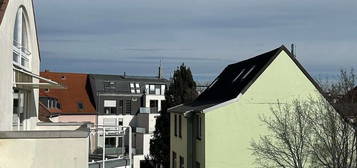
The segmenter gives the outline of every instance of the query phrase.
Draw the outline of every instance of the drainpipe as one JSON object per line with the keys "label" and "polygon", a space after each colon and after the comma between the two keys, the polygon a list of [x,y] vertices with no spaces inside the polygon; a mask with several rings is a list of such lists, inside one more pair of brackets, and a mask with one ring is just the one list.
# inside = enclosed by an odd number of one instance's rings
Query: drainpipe
{"label": "drainpipe", "polygon": [[129,134],[129,156],[130,166],[128,166],[132,168],[133,164],[132,163],[132,155],[133,157],[132,152],[132,130],[131,126],[128,126]]}
{"label": "drainpipe", "polygon": [[103,139],[104,137],[103,144],[103,151],[102,149],[103,153],[103,157],[102,155],[103,159],[102,157],[103,161],[102,163],[103,167],[104,168],[105,168],[105,147],[106,149],[105,144],[106,134],[106,130],[104,126],[103,128]]}

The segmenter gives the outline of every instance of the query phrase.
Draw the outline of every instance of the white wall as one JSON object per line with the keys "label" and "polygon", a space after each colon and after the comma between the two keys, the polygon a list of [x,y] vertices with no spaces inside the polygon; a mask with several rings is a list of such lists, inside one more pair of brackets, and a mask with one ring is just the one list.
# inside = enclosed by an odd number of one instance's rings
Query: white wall
{"label": "white wall", "polygon": [[[0,85],[0,131],[11,130],[12,128],[13,99],[13,72],[12,53],[13,37],[13,33],[17,10],[21,5],[25,7],[28,16],[29,30],[29,37],[30,49],[32,54],[31,65],[32,68],[31,71],[36,74],[39,74],[39,67],[40,63],[36,33],[33,11],[32,4],[32,0],[9,0],[3,19],[0,26],[0,62],[2,63],[0,67],[0,78],[1,76]],[[37,115],[31,118],[27,121],[28,125],[28,129],[33,129],[36,125],[37,120],[38,98],[38,89],[34,89],[31,94],[33,107],[32,105],[30,113],[34,113]],[[35,79],[34,82],[38,82]]]}
{"label": "white wall", "polygon": [[161,109],[161,101],[164,100],[165,100],[165,96],[163,95],[145,95],[144,98],[144,103],[145,101],[144,107],[150,107],[150,100],[158,100],[158,111],[162,110]]}
{"label": "white wall", "polygon": [[118,119],[123,119],[123,126],[127,126],[131,125],[129,124],[136,121],[132,120],[134,119],[134,115],[98,115],[98,125],[103,125],[104,123],[104,119],[116,119],[118,124]]}
{"label": "white wall", "polygon": [[0,163],[0,168],[84,168],[88,167],[88,138],[62,138],[58,139],[0,139],[1,148]]}

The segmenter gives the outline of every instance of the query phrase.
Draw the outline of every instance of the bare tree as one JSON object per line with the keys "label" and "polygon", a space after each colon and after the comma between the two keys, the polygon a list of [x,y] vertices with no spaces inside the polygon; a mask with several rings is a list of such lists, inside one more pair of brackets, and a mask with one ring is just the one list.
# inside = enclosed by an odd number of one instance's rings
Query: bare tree
{"label": "bare tree", "polygon": [[278,167],[287,168],[304,168],[309,158],[309,150],[307,143],[311,138],[311,128],[308,123],[306,117],[308,115],[304,114],[306,110],[304,105],[297,101],[291,105],[278,103],[276,108],[272,108],[272,112],[273,116],[269,118],[264,116],[261,119],[271,133],[270,135],[260,136],[259,142],[253,141],[251,145],[253,151],[253,155],[257,156],[257,162],[263,167],[270,167],[274,168]]}
{"label": "bare tree", "polygon": [[301,168],[305,167],[322,168],[357,168],[357,157],[356,150],[357,146],[356,129],[357,127],[355,105],[357,94],[353,91],[357,90],[355,86],[356,77],[351,69],[350,73],[345,70],[341,70],[337,81],[331,84],[324,85],[323,89],[327,96],[316,99],[298,100],[291,104],[284,104],[278,103],[277,107],[272,107],[272,118],[261,117],[262,122],[266,125],[271,134],[267,135],[261,136],[259,140],[251,142],[251,148],[259,164],[264,167],[272,167]]}

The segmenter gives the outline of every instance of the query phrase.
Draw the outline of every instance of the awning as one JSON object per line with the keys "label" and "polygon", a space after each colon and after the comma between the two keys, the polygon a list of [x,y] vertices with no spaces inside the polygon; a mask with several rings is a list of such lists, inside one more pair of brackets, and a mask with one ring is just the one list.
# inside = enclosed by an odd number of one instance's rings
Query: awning
{"label": "awning", "polygon": [[16,81],[15,80],[15,85],[16,87],[25,88],[50,89],[65,89],[65,87],[58,83],[49,79],[47,79],[38,75],[25,70],[14,67],[13,68],[14,70],[21,73],[28,75],[34,78],[39,79],[39,82],[37,83],[29,81],[24,82]]}

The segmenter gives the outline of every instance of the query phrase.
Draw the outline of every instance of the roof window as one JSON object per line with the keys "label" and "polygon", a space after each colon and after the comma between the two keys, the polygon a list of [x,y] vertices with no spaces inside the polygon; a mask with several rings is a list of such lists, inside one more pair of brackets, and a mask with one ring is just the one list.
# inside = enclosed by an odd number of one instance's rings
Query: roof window
{"label": "roof window", "polygon": [[255,65],[253,65],[249,70],[247,73],[246,72],[242,79],[245,79],[252,71],[255,67]]}
{"label": "roof window", "polygon": [[233,79],[232,83],[236,82],[241,75],[242,75],[245,70],[246,69],[242,69],[240,73]]}
{"label": "roof window", "polygon": [[208,89],[209,89],[217,82],[219,78],[218,77],[209,85]]}
{"label": "roof window", "polygon": [[83,110],[84,108],[84,106],[82,102],[78,102],[77,105],[79,110]]}

